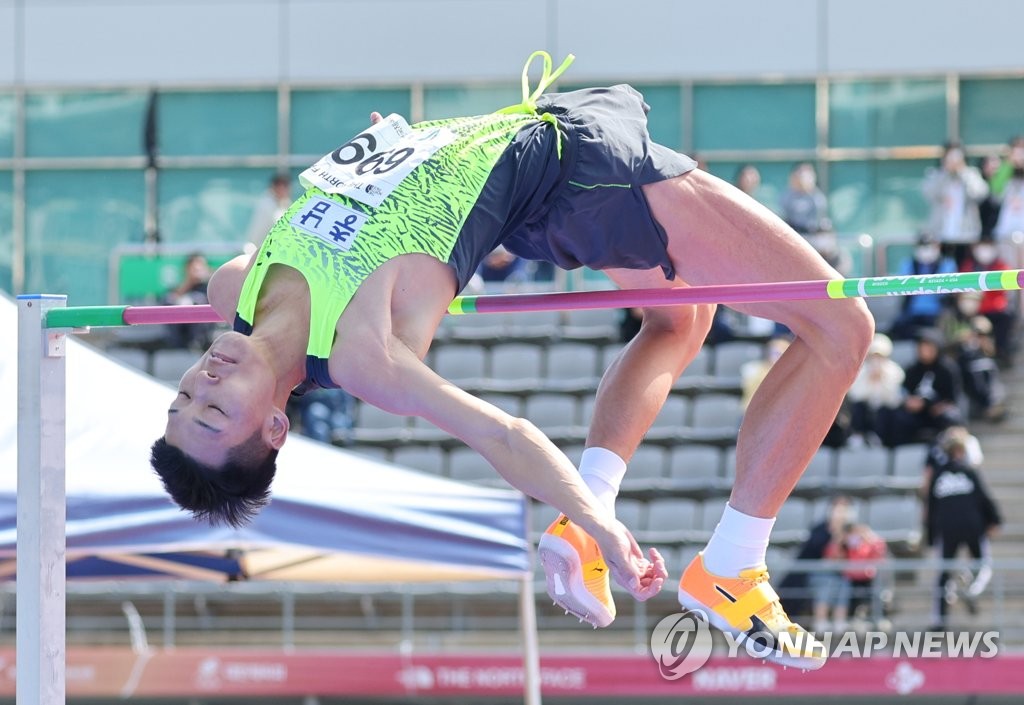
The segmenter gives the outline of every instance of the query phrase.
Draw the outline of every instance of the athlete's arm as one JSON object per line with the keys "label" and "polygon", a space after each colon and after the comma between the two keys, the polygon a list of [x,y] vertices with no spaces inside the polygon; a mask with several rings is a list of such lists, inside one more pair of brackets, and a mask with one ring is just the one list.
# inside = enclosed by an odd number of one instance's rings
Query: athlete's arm
{"label": "athlete's arm", "polygon": [[244,254],[237,256],[220,266],[211,277],[207,287],[207,297],[216,312],[229,324],[233,321],[243,283],[250,263],[255,255]]}
{"label": "athlete's arm", "polygon": [[365,337],[339,352],[345,364],[332,369],[335,379],[343,388],[364,401],[396,414],[421,416],[474,448],[513,486],[527,494],[562,511],[596,540],[617,582],[642,601],[658,593],[667,574],[663,561],[653,548],[648,561],[627,529],[600,504],[582,481],[572,463],[529,421],[513,417],[444,380],[423,363],[403,342],[393,336],[381,343],[368,345]]}

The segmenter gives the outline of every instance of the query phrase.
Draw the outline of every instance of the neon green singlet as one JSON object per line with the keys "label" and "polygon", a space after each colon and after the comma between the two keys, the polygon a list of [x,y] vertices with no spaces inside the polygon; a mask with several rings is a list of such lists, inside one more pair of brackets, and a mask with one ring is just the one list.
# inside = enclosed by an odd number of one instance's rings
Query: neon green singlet
{"label": "neon green singlet", "polygon": [[[236,328],[251,330],[258,297],[266,274],[272,265],[283,264],[300,272],[308,283],[311,299],[310,332],[306,356],[326,360],[330,354],[337,322],[361,283],[381,264],[401,254],[423,253],[447,263],[465,221],[500,156],[523,126],[541,120],[557,126],[552,115],[537,115],[535,101],[571,62],[572,55],[552,74],[550,56],[540,51],[529,58],[523,73],[524,102],[489,115],[425,122],[411,126],[414,133],[425,135],[438,128],[447,128],[455,137],[415,168],[375,208],[347,196],[310,188],[294,202],[267,235],[242,286],[236,317]],[[544,75],[538,88],[531,95],[528,91],[527,69],[536,56],[544,58]]]}

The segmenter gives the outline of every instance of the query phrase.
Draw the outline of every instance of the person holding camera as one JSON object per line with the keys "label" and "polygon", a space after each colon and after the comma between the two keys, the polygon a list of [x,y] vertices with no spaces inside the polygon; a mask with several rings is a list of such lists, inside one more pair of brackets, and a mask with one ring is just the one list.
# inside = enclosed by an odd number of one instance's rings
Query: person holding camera
{"label": "person holding camera", "polygon": [[945,145],[940,167],[931,169],[926,173],[922,188],[922,192],[930,207],[927,231],[936,236],[942,243],[958,245],[954,255],[958,263],[966,253],[966,244],[977,241],[981,233],[979,205],[989,194],[989,186],[977,168],[967,164],[963,148],[959,142],[951,141]]}

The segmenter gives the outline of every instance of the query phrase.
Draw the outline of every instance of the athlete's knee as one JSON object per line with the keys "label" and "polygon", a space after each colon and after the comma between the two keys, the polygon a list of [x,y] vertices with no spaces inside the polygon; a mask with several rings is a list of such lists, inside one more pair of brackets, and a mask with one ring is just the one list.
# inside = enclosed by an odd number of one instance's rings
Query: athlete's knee
{"label": "athlete's knee", "polygon": [[817,321],[817,325],[822,327],[823,336],[819,351],[838,374],[851,381],[859,370],[865,358],[875,330],[874,319],[867,307],[861,299],[848,299],[831,303],[829,315]]}
{"label": "athlete's knee", "polygon": [[703,341],[710,330],[716,308],[714,304],[703,304],[688,306],[655,307],[644,309],[643,322],[640,330],[648,335],[673,336],[682,339],[696,339],[698,343]]}

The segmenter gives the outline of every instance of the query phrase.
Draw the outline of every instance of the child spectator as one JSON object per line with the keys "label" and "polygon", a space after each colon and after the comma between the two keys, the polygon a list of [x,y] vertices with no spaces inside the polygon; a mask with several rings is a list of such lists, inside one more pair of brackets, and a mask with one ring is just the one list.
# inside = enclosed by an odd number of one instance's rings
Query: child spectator
{"label": "child spectator", "polygon": [[[973,612],[976,598],[982,594],[991,576],[990,555],[988,540],[1002,522],[998,508],[983,484],[977,472],[966,460],[967,448],[961,433],[951,433],[944,438],[943,450],[948,458],[947,462],[932,469],[925,478],[926,493],[925,520],[926,539],[943,561],[950,561],[955,558],[960,548],[965,547],[978,565],[978,572],[962,591],[962,595],[969,610]],[[945,630],[948,608],[962,596],[953,573],[944,565],[937,582],[933,610],[933,623],[936,630]]]}

